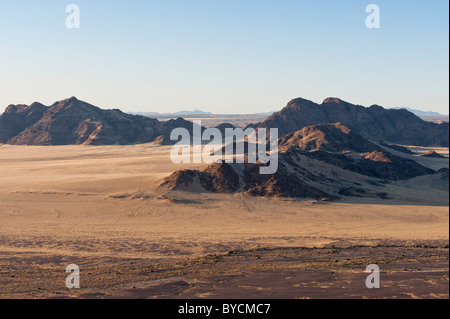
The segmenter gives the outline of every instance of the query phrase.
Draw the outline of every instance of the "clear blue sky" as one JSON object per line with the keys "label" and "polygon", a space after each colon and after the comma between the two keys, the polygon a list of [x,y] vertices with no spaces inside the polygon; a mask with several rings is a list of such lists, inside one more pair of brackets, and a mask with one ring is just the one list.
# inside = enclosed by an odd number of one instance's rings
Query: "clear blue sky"
{"label": "clear blue sky", "polygon": [[[410,107],[448,114],[449,96],[449,29],[448,2],[443,0],[422,1],[384,0],[303,1],[298,0],[75,0],[0,0],[0,113],[7,105],[39,101],[48,105],[72,95],[103,108],[119,108],[125,111],[143,111],[170,112],[185,109],[201,109],[218,113],[251,113],[282,109],[291,98],[302,97],[318,102],[330,96],[367,106],[378,104],[387,107]],[[81,29],[67,29],[65,7],[71,3],[79,4],[81,12]],[[367,29],[365,7],[372,3],[379,5],[381,12],[381,29]]]}

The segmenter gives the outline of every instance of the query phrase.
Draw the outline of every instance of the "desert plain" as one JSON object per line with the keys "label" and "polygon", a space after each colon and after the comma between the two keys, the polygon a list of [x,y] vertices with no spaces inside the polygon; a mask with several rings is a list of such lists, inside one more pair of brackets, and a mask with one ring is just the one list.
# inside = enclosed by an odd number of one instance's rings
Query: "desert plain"
{"label": "desert plain", "polygon": [[[163,179],[177,170],[202,168],[205,164],[173,164],[169,158],[170,146],[141,145],[124,146],[30,146],[0,145],[0,298],[289,298],[449,298],[449,197],[448,188],[432,188],[427,179],[392,182],[386,186],[391,199],[371,198],[344,198],[334,201],[301,200],[281,198],[250,197],[242,194],[215,194],[199,190],[166,192],[158,187]],[[365,284],[368,264],[378,264],[381,272],[381,289],[368,289]],[[66,269],[70,263],[80,266],[81,289],[66,289]],[[434,169],[448,167],[448,158],[426,158],[417,156],[417,162]],[[433,148],[440,154],[448,156],[448,148]],[[412,148],[416,152],[428,152],[430,148]]]}

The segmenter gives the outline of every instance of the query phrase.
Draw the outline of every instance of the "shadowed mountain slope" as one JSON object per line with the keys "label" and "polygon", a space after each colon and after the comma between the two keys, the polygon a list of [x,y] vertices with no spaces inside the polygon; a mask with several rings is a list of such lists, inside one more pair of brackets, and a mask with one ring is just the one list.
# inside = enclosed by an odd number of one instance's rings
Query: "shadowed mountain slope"
{"label": "shadowed mountain slope", "polygon": [[202,170],[185,170],[176,172],[164,180],[159,187],[170,190],[183,190],[202,189],[213,192],[226,193],[243,192],[248,195],[257,196],[308,198],[333,200],[341,196],[375,197],[390,198],[383,190],[384,185],[392,181],[405,180],[421,176],[435,174],[433,170],[425,167],[412,160],[396,156],[387,151],[340,123],[335,124],[324,124],[311,126],[285,136],[279,139],[279,155],[278,171],[271,175],[260,175],[261,163],[230,164],[223,162],[213,164]]}
{"label": "shadowed mountain slope", "polygon": [[181,119],[164,122],[142,116],[126,114],[119,110],[104,110],[73,97],[54,103],[50,108],[38,103],[34,103],[29,106],[19,105],[10,105],[0,117],[0,143],[23,145],[76,145],[80,144],[91,145],[121,145],[154,142],[155,141],[161,144],[174,144],[170,139],[170,133],[175,128],[182,127],[192,131],[192,123]]}
{"label": "shadowed mountain slope", "polygon": [[263,128],[278,128],[280,137],[312,125],[340,122],[361,135],[376,142],[385,142],[404,145],[435,146],[449,147],[449,123],[438,124],[424,121],[412,113],[404,109],[397,110],[384,108],[375,104],[368,108],[343,101],[337,98],[327,98],[321,105],[305,99],[300,98],[290,101],[286,107],[279,112],[274,114],[257,126]]}

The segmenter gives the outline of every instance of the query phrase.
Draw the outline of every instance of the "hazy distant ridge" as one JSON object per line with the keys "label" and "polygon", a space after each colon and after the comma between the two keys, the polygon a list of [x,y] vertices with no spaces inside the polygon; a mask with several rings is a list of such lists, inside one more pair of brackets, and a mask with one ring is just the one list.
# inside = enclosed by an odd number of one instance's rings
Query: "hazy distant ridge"
{"label": "hazy distant ridge", "polygon": [[393,108],[391,109],[397,110],[404,109],[418,116],[434,117],[447,116],[449,115],[447,114],[442,114],[437,112],[429,111],[424,111],[410,108],[406,107],[401,108],[397,107],[398,108]]}

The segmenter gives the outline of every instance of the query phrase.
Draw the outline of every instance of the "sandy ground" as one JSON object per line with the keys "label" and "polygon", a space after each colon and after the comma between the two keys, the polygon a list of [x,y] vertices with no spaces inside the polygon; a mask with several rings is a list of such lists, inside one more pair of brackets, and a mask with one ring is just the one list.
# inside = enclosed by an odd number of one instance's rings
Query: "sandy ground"
{"label": "sandy ground", "polygon": [[[448,251],[449,229],[448,190],[431,190],[426,184],[399,182],[389,186],[395,200],[346,200],[330,203],[245,197],[241,194],[225,195],[202,193],[162,193],[155,189],[161,179],[180,168],[199,168],[202,164],[178,165],[171,163],[168,157],[170,148],[147,145],[125,146],[84,146],[38,147],[0,145],[0,298],[31,298],[64,297],[101,298],[106,297],[144,298],[163,297],[176,298],[255,297],[259,298],[376,297],[423,298],[448,297]],[[365,275],[364,270],[368,263],[379,263],[386,276],[384,289],[369,293],[364,285]],[[80,266],[82,273],[82,289],[75,291],[65,289],[65,266],[73,263]],[[420,159],[431,167],[448,167],[448,159]]]}

